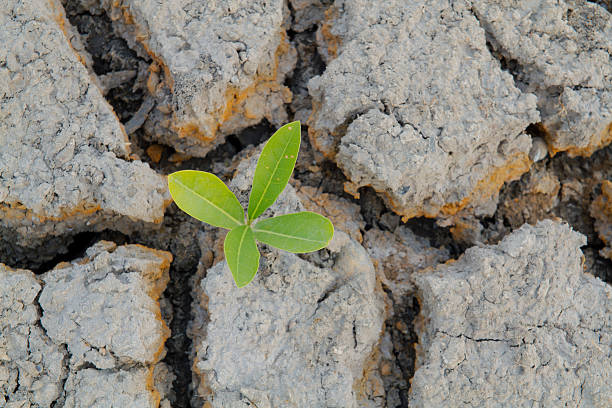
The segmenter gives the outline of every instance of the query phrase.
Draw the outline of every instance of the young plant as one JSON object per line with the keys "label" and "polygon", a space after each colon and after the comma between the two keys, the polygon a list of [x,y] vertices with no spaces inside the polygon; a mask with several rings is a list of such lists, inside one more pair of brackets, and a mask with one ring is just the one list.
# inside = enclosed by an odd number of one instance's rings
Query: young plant
{"label": "young plant", "polygon": [[278,216],[255,222],[260,215],[274,203],[286,186],[295,166],[300,145],[301,137],[300,121],[296,121],[283,126],[268,140],[258,160],[253,180],[246,217],[243,209],[237,198],[219,178],[211,173],[191,170],[178,171],[168,176],[169,191],[178,207],[194,218],[212,225],[230,230],[225,238],[224,251],[226,260],[237,286],[242,288],[252,281],[258,269],[260,254],[258,250],[256,240],[277,248],[296,253],[303,253],[315,251],[327,246],[333,235],[333,225],[325,216],[308,211]]}

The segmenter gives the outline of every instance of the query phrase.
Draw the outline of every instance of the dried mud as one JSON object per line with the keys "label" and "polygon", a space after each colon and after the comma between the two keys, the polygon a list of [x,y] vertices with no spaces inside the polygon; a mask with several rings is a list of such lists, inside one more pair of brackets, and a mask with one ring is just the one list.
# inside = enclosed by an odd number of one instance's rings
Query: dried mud
{"label": "dried mud", "polygon": [[[432,247],[445,249],[455,260],[470,246],[477,244],[494,244],[525,223],[534,224],[540,220],[561,218],[587,237],[587,245],[583,248],[586,270],[612,285],[612,261],[601,256],[599,252],[605,245],[598,236],[590,210],[593,201],[600,193],[601,181],[612,180],[612,146],[597,151],[590,157],[570,157],[564,152],[537,162],[518,180],[502,186],[496,213],[489,217],[463,219],[453,227],[441,227],[431,218],[414,218],[402,223],[401,217],[392,211],[371,187],[361,187],[357,198],[345,192],[346,177],[334,162],[312,148],[308,137],[304,137],[294,175],[297,185],[312,187],[316,192],[333,195],[359,207],[363,235],[372,228],[392,232],[400,225],[404,225],[417,235],[427,240]],[[166,211],[163,223],[156,229],[141,230],[128,235],[117,231],[85,232],[72,236],[58,237],[56,256],[40,261],[36,248],[18,259],[10,267],[29,268],[40,274],[58,263],[81,257],[89,246],[102,239],[121,244],[141,244],[152,248],[170,251],[175,256],[170,271],[170,281],[161,299],[164,318],[173,333],[166,343],[167,353],[164,362],[169,365],[176,376],[171,397],[172,406],[176,408],[190,408],[193,394],[192,383],[191,339],[189,335],[189,325],[192,318],[192,284],[201,256],[198,240],[213,239],[211,234],[204,238],[205,227],[179,210],[173,203]],[[97,76],[104,77],[125,71],[127,79],[115,81],[105,96],[124,126],[138,113],[146,98],[146,78],[151,61],[141,57],[113,32],[111,20],[103,13],[95,15],[78,7],[76,1],[65,2],[67,18],[80,34],[93,62],[92,69]],[[226,181],[231,178],[240,159],[274,132],[274,127],[265,121],[229,137],[204,158],[194,158],[177,153],[172,147],[147,141],[138,129],[129,135],[134,155],[162,175],[183,169],[211,171]],[[389,288],[382,285],[389,295],[390,312],[383,331],[391,338],[391,360],[380,368],[386,394],[395,396],[397,407],[408,407],[408,394],[415,369],[415,349],[418,339],[415,329],[415,319],[419,313],[419,305],[414,290],[394,301]],[[319,75],[325,70],[325,62],[317,50],[315,26],[300,32],[288,31],[289,40],[297,50],[298,58],[295,70],[284,83],[293,92],[293,100],[289,106],[290,118],[303,120],[302,135],[308,135],[308,129],[304,124],[313,109],[306,85],[313,76]],[[510,72],[516,67],[500,57],[503,68]],[[12,247],[0,247],[0,254],[16,252]],[[612,2],[598,1],[603,5],[612,10]],[[222,255],[212,252],[210,261]]]}

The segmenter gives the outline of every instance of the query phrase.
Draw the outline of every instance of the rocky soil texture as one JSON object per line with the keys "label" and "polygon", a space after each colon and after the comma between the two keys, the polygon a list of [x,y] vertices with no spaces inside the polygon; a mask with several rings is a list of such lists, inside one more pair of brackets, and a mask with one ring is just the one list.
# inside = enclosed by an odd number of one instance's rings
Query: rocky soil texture
{"label": "rocky soil texture", "polygon": [[[608,1],[560,0],[431,0],[427,1],[301,0],[133,0],[5,0],[0,13],[0,407],[270,407],[612,407],[612,124],[612,3]],[[299,256],[263,246],[259,274],[247,288],[236,289],[222,255],[224,232],[193,220],[172,204],[165,175],[184,168],[214,172],[246,204],[258,155],[273,130],[292,119],[302,122],[302,145],[293,179],[267,215],[309,210],[329,216],[337,230],[328,248]]]}

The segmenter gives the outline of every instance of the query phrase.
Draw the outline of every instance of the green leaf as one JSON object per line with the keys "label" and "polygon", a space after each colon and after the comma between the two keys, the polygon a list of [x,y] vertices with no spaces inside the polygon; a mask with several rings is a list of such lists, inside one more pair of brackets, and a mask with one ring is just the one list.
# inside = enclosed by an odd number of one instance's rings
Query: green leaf
{"label": "green leaf", "polygon": [[319,214],[312,212],[302,212],[283,215],[259,221],[253,228],[254,234],[256,239],[271,246],[291,252],[296,253],[304,253],[318,250],[328,245],[333,236],[334,230],[333,226],[329,219]]}
{"label": "green leaf", "polygon": [[170,194],[179,208],[198,220],[205,222],[214,226],[231,229],[244,224],[244,211],[237,198],[219,178],[211,173],[192,170],[186,170],[173,173],[168,176]]}
{"label": "green leaf", "polygon": [[253,185],[249,199],[248,210],[248,218],[249,222],[257,218],[276,200],[287,184],[295,165],[300,146],[301,136],[301,128],[299,120],[285,125],[278,130],[267,142],[258,160],[253,180]]}
{"label": "green leaf", "polygon": [[231,230],[226,236],[224,244],[224,251],[226,260],[236,284],[240,288],[245,286],[252,281],[258,269],[260,256],[254,236],[250,226],[246,225],[242,225]]}

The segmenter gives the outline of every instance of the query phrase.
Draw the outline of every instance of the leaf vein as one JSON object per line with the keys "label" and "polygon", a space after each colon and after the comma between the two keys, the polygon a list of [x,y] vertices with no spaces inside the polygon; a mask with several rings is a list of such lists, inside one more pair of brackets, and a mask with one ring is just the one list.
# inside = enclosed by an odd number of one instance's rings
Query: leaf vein
{"label": "leaf vein", "polygon": [[248,228],[244,228],[244,230],[242,234],[240,239],[237,253],[236,268],[237,274],[240,269],[239,267],[240,261],[240,254],[242,249],[242,245],[245,237],[248,230]]}
{"label": "leaf vein", "polygon": [[[286,151],[290,144],[291,144],[289,139],[283,149],[283,151],[280,156],[280,159],[276,160],[276,164],[272,173],[272,177],[270,177],[263,191],[253,212],[253,214],[256,214],[259,207],[260,207],[261,203],[262,202],[269,187],[273,182],[274,177],[282,160],[282,158],[285,154]],[[276,184],[282,184],[280,183],[276,182],[278,183]],[[250,216],[249,219],[251,219]]]}
{"label": "leaf vein", "polygon": [[290,238],[303,241],[317,243],[323,243],[327,241],[323,240],[318,240],[299,237],[292,235],[275,232],[267,230],[253,230],[256,232],[265,233],[274,235],[286,238]]}
{"label": "leaf vein", "polygon": [[225,210],[208,199],[187,186],[178,180],[174,180],[174,183],[176,183],[180,185],[186,189],[186,190],[200,198],[205,201],[218,210],[237,223],[237,225],[242,225],[242,223],[237,219],[227,212]]}

